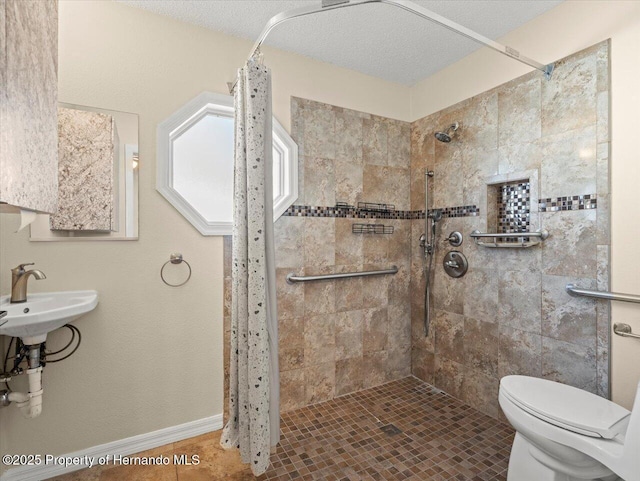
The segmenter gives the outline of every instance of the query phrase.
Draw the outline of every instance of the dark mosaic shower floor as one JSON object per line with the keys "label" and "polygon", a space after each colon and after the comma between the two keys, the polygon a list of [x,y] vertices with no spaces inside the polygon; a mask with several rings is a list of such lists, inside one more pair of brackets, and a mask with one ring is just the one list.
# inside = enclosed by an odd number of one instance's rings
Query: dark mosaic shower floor
{"label": "dark mosaic shower floor", "polygon": [[[272,468],[257,481],[323,480],[328,481],[387,480],[505,480],[509,453],[514,433],[510,427],[437,390],[415,378],[409,377],[322,403],[285,413],[282,417],[282,439],[276,453],[272,455]],[[54,481],[245,481],[256,480],[247,466],[242,464],[237,450],[226,451],[219,446],[220,431],[155,448],[136,456],[199,455],[200,465],[138,466],[100,466],[56,477]]]}
{"label": "dark mosaic shower floor", "polygon": [[291,480],[295,479],[316,480],[504,480],[513,436],[511,427],[492,418],[414,378],[410,377],[284,414],[282,418],[282,440],[277,452],[272,458],[272,469],[260,480]]}

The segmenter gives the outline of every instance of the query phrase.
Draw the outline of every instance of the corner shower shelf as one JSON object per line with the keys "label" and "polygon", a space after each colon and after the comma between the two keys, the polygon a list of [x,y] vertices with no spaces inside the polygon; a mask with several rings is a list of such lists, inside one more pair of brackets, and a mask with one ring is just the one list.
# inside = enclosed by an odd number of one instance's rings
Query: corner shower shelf
{"label": "corner shower shelf", "polygon": [[[482,233],[476,230],[471,233],[470,237],[474,238],[476,245],[491,248],[527,248],[535,246],[547,239],[549,235],[548,231],[543,229],[533,232],[503,233]],[[498,242],[499,239],[513,239],[511,238],[519,239],[515,241]],[[478,239],[489,238],[494,240],[491,242],[483,242]]]}

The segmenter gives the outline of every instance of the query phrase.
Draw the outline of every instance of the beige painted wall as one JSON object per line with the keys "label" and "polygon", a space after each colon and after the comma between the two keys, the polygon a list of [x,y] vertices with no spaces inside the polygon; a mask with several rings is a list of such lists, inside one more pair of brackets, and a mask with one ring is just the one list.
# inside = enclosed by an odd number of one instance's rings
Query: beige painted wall
{"label": "beige painted wall", "polygon": [[[640,294],[640,262],[636,254],[635,240],[640,237],[640,220],[635,208],[634,198],[640,178],[637,143],[640,120],[640,91],[637,80],[640,76],[640,2],[632,1],[568,1],[505,36],[500,41],[541,62],[550,62],[611,37],[611,67],[612,191],[612,287],[614,291]],[[411,118],[415,120],[448,106],[497,86],[530,70],[516,62],[484,48],[417,84],[411,91]],[[627,407],[631,407],[640,375],[640,342],[612,335],[612,395],[614,400]],[[613,302],[612,317],[614,322],[625,322],[632,325],[634,332],[640,332],[640,307]]]}
{"label": "beige painted wall", "polygon": [[[155,159],[156,125],[180,106],[204,90],[226,93],[226,82],[232,80],[251,47],[251,43],[108,1],[82,2],[60,1],[60,101],[137,113],[140,121],[140,240],[135,242],[109,242],[29,243],[27,230],[14,235],[19,219],[14,215],[1,215],[0,288],[4,295],[10,290],[10,268],[21,262],[33,261],[49,278],[30,284],[31,292],[95,288],[101,294],[98,309],[77,322],[84,336],[80,350],[66,362],[47,366],[44,376],[44,411],[36,420],[23,420],[14,406],[0,411],[2,452],[60,454],[217,414],[222,412],[222,237],[203,237],[155,191]],[[409,88],[283,52],[267,52],[267,61],[273,72],[275,116],[289,127],[291,94],[400,119],[408,118]],[[171,290],[159,280],[159,267],[177,250],[193,265],[193,277],[185,287]],[[51,347],[64,345],[66,332],[51,336]]]}

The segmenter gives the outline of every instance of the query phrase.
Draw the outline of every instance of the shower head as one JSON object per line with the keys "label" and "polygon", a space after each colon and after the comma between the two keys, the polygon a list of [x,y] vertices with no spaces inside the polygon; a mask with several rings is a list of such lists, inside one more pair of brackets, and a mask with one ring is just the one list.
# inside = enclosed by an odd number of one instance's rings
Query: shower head
{"label": "shower head", "polygon": [[447,143],[451,142],[453,135],[457,131],[459,127],[459,123],[455,122],[448,127],[445,131],[439,131],[435,133],[435,138],[439,141]]}

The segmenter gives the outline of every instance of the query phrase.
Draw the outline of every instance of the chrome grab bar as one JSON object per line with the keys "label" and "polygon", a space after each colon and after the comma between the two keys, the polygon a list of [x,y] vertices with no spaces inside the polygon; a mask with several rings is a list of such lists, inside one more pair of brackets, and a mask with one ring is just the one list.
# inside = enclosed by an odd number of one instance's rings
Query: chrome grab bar
{"label": "chrome grab bar", "polygon": [[621,336],[640,339],[640,335],[633,333],[630,325],[623,323],[615,323],[613,327],[614,333]]}
{"label": "chrome grab bar", "polygon": [[503,233],[482,233],[478,231],[473,231],[470,235],[470,237],[475,238],[500,238],[523,237],[530,237],[546,239],[549,236],[548,231],[542,230],[543,231],[525,232]]}
{"label": "chrome grab bar", "polygon": [[[548,238],[549,234],[547,230],[540,230],[533,232],[494,233],[483,233],[475,229],[469,236],[474,239],[476,245],[489,248],[527,248],[535,246]],[[498,238],[510,239],[516,238],[521,240],[514,242],[515,241],[503,242],[498,242]],[[478,240],[484,238],[489,238],[494,240],[485,242]],[[530,239],[525,242],[525,238]]]}
{"label": "chrome grab bar", "polygon": [[293,273],[291,273],[286,276],[286,280],[288,283],[292,283],[316,281],[348,278],[369,276],[391,274],[396,274],[398,271],[398,267],[394,265],[390,269],[355,272],[340,273],[308,276],[297,276]]}
{"label": "chrome grab bar", "polygon": [[573,284],[567,284],[565,288],[567,293],[572,296],[581,296],[614,301],[618,301],[634,303],[640,303],[640,296],[636,295],[616,293],[614,292],[601,291],[578,288]]}

